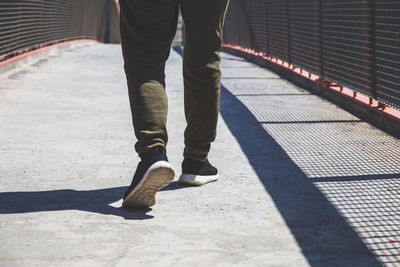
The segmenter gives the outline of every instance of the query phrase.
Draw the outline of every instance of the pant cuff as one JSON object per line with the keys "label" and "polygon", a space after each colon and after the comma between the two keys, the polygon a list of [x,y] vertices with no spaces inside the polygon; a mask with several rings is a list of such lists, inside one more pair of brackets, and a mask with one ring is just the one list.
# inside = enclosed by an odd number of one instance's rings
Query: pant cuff
{"label": "pant cuff", "polygon": [[150,145],[148,145],[144,147],[136,147],[136,152],[138,153],[139,157],[153,148],[158,146],[162,146],[165,147],[165,144],[161,142],[158,142]]}

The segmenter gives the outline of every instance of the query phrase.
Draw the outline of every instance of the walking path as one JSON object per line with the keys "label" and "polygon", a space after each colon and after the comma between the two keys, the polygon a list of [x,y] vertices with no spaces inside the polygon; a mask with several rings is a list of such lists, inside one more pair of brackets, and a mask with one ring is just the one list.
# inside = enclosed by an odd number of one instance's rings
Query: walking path
{"label": "walking path", "polygon": [[[400,142],[337,107],[282,79],[276,74],[228,54],[223,54],[221,112],[217,139],[212,148],[209,160],[220,169],[220,181],[201,187],[182,187],[174,183],[157,194],[157,205],[148,210],[127,210],[120,207],[122,194],[131,181],[138,159],[133,150],[134,142],[120,46],[95,44],[81,48],[70,48],[52,53],[28,65],[0,75],[0,266],[222,266],[378,266],[380,261],[389,266],[399,266],[400,260]],[[184,115],[180,48],[172,50],[167,66],[167,91],[169,98],[168,130],[170,137],[167,153],[179,176],[183,147]]]}

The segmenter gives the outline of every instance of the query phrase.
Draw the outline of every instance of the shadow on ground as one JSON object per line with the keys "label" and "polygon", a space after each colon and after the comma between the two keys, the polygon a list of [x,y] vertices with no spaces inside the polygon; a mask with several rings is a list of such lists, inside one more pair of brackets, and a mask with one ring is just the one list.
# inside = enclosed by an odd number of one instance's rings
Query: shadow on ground
{"label": "shadow on ground", "polygon": [[[223,85],[221,91],[221,104],[220,113],[229,129],[240,145],[249,162],[267,191],[286,223],[301,249],[303,254],[311,266],[380,266],[379,262],[362,241],[354,230],[338,212],[315,185],[291,159],[278,143],[268,133],[248,108]],[[176,46],[174,50],[182,56],[182,49]]]}
{"label": "shadow on ground", "polygon": [[126,189],[126,187],[117,187],[113,188],[110,188],[94,190],[73,190],[69,189],[48,191],[26,192],[4,192],[0,193],[0,214],[28,213],[29,212],[54,211],[69,210],[77,210],[108,215],[120,216],[128,220],[141,220],[154,218],[153,216],[145,214],[152,210],[150,209],[128,209],[120,207],[114,207],[109,205],[121,199],[121,197]]}
{"label": "shadow on ground", "polygon": [[172,191],[176,190],[183,189],[190,187],[191,186],[187,186],[179,184],[177,181],[175,181],[171,183],[167,186],[161,189],[160,191]]}

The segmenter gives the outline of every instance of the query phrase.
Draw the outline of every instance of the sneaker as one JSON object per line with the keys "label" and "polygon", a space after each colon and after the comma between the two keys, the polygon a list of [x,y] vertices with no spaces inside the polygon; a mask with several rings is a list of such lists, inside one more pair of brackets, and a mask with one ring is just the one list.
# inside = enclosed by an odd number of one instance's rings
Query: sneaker
{"label": "sneaker", "polygon": [[207,159],[205,162],[194,160],[186,157],[182,163],[182,174],[180,177],[178,182],[181,184],[196,186],[204,185],[204,184],[215,181],[219,178],[218,171],[215,167],[210,164]]}
{"label": "sneaker", "polygon": [[124,195],[123,202],[123,207],[149,207],[155,205],[155,195],[157,191],[166,186],[173,180],[175,175],[173,167],[168,161],[166,154],[165,148],[161,146],[158,146],[145,153],[138,165],[131,184]]}

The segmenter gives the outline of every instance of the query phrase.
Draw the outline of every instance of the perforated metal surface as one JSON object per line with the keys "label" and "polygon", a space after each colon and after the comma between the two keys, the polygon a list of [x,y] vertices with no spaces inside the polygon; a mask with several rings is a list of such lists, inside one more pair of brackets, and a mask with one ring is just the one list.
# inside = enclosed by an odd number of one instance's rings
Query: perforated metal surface
{"label": "perforated metal surface", "polygon": [[31,48],[40,45],[69,39],[80,38],[92,38],[107,42],[118,42],[119,38],[118,23],[118,14],[113,0],[0,0],[0,61],[12,53]]}
{"label": "perforated metal surface", "polygon": [[[333,113],[343,113],[339,110],[335,112],[327,106],[327,108],[325,112],[313,117],[308,118],[307,112],[303,112],[296,108],[297,105],[293,105],[293,109],[299,114],[295,117],[290,117],[286,120],[279,118],[279,117],[268,122],[264,123],[264,128],[273,136],[278,140],[288,154],[298,165],[309,178],[320,178],[345,177],[356,177],[373,175],[400,174],[400,160],[397,153],[400,153],[400,142],[392,137],[383,135],[376,138],[380,132],[366,123],[360,121],[356,118],[351,118],[351,115],[341,114],[336,120]],[[318,101],[313,100],[315,109]],[[390,147],[394,147],[386,152],[384,150]],[[296,97],[300,101],[304,98]]]}
{"label": "perforated metal surface", "polygon": [[317,182],[316,185],[349,223],[358,233],[368,247],[379,259],[384,266],[399,266],[400,260],[400,245],[398,241],[400,237],[399,223],[400,219],[399,198],[400,200],[400,189],[398,182],[400,178],[400,174],[392,176],[395,179],[379,179],[379,175],[370,175],[367,180],[357,179],[346,181],[335,181]]}

